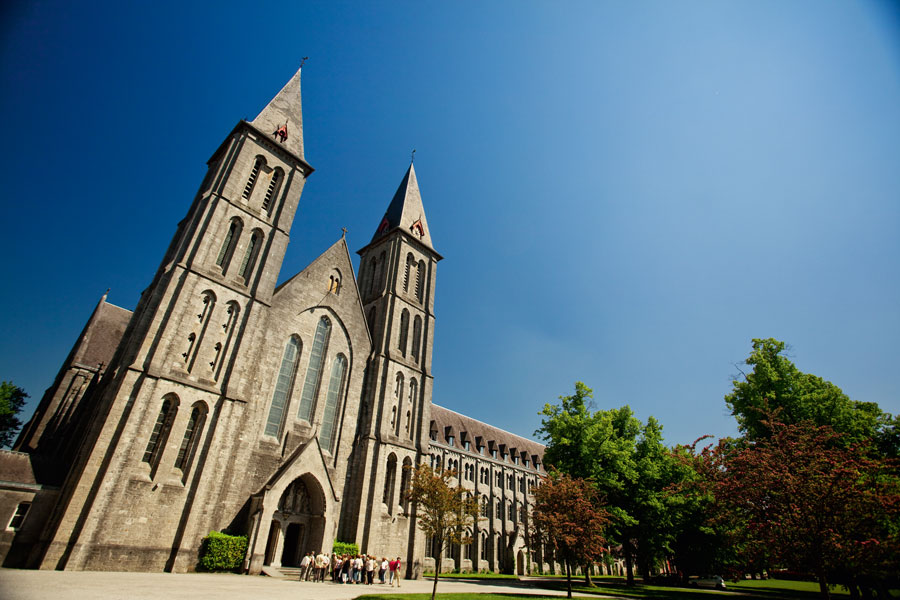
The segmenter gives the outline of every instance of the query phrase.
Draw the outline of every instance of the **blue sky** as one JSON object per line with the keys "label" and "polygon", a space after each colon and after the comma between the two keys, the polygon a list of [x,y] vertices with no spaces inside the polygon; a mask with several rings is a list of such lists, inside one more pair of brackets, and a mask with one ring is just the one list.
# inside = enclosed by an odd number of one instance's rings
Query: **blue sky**
{"label": "blue sky", "polygon": [[810,1],[765,2],[533,2],[237,3],[29,2],[3,7],[0,19],[0,109],[6,121],[2,149],[5,289],[0,298],[0,377],[24,386],[36,404],[99,298],[110,287],[109,302],[133,309],[204,176],[205,162],[239,119],[254,117],[309,55],[302,79],[306,159],[317,169],[306,185],[280,280],[289,278],[336,240],[345,226],[352,249],[369,241],[416,148],[416,167],[435,247],[445,258],[437,268],[434,402],[529,437],[540,423],[537,411],[582,380],[594,389],[598,409],[630,405],[640,418],[658,417],[669,443],[689,443],[702,434],[729,435],[737,431],[723,400],[754,336],[788,341],[797,366],[832,381],[856,400],[875,401],[886,411],[900,413],[900,89],[900,11],[895,3]]}

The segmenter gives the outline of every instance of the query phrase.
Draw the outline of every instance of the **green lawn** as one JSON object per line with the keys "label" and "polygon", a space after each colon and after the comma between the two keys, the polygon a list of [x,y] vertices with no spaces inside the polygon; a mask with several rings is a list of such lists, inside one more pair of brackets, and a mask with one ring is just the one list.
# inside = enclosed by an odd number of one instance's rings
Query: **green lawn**
{"label": "green lawn", "polygon": [[[778,580],[746,580],[735,583],[726,581],[727,591],[706,589],[645,585],[639,583],[629,589],[621,578],[594,578],[596,586],[588,589],[583,583],[583,579],[573,580],[573,596],[585,600],[596,600],[596,595],[606,595],[639,600],[813,600],[819,599],[818,585],[813,582]],[[551,598],[559,600],[558,596],[552,597],[521,594],[444,594],[438,593],[435,600],[547,600]],[[359,596],[358,600],[430,600],[430,594],[379,594]],[[534,583],[532,589],[566,589],[566,581],[555,579]],[[832,597],[843,598],[850,597],[846,591],[834,586],[831,590]],[[464,574],[453,574],[462,578]]]}

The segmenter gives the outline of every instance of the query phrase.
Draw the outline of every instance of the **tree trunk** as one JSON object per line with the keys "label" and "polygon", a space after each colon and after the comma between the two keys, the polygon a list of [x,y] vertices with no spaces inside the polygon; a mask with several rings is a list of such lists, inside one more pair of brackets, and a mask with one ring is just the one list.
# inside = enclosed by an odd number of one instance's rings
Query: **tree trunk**
{"label": "tree trunk", "polygon": [[821,597],[825,600],[830,600],[830,595],[825,574],[821,571],[818,575],[818,579]]}
{"label": "tree trunk", "polygon": [[629,539],[622,543],[626,566],[627,586],[634,586],[634,575],[633,554],[632,545]]}
{"label": "tree trunk", "polygon": [[572,598],[571,568],[568,558],[565,561],[566,568],[567,582],[567,589],[568,591],[567,598]]}
{"label": "tree trunk", "polygon": [[432,593],[431,600],[435,600],[437,585],[441,567],[443,550],[441,546],[441,550],[439,550],[438,555],[435,559],[435,573]]}
{"label": "tree trunk", "polygon": [[583,567],[585,579],[585,582],[588,587],[594,587],[591,578],[590,565],[584,565]]}

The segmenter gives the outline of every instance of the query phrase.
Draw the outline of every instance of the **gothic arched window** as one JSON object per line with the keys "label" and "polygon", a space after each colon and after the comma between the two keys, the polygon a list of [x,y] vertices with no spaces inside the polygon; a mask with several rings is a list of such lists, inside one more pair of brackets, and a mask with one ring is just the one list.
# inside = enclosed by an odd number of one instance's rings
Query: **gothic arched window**
{"label": "gothic arched window", "polygon": [[251,235],[249,243],[240,267],[239,275],[243,279],[245,284],[249,282],[250,277],[256,262],[262,242],[263,235],[261,230],[255,229]]}
{"label": "gothic arched window", "polygon": [[409,328],[409,312],[407,309],[403,309],[401,315],[398,347],[401,353],[405,357],[406,357]]}
{"label": "gothic arched window", "polygon": [[331,323],[329,319],[323,316],[318,323],[313,344],[310,353],[310,358],[300,402],[298,417],[306,421],[311,422],[323,364],[323,358],[326,351],[330,335]]}
{"label": "gothic arched window", "polygon": [[415,264],[415,260],[412,253],[408,253],[406,257],[405,269],[404,274],[403,285],[403,289],[404,293],[409,291],[409,287],[410,273],[411,269]]}
{"label": "gothic arched window", "polygon": [[269,213],[271,209],[272,199],[276,197],[284,177],[282,169],[276,167],[273,171],[271,177],[262,205],[263,210]]}
{"label": "gothic arched window", "polygon": [[417,382],[415,378],[411,378],[409,386],[409,406],[406,417],[406,432],[410,440],[414,438],[413,433],[415,429],[413,422],[413,417],[416,412],[416,404],[418,392],[417,386]]}
{"label": "gothic arched window", "polygon": [[178,398],[173,393],[165,397],[153,429],[150,436],[143,456],[142,461],[148,463],[154,471],[158,465],[167,442],[176,413],[179,402]]}
{"label": "gothic arched window", "polygon": [[412,463],[410,457],[405,457],[403,463],[401,477],[401,484],[399,504],[403,507],[404,511],[408,510],[409,501],[407,497],[409,493],[412,474]]}
{"label": "gothic arched window", "polygon": [[411,353],[414,360],[418,361],[420,352],[422,332],[422,318],[417,314],[414,319],[413,328],[412,348]]}
{"label": "gothic arched window", "polygon": [[383,503],[387,505],[389,513],[393,515],[395,481],[397,464],[397,458],[395,454],[391,453],[388,458],[387,463],[387,469],[385,475],[385,482],[383,496]]}
{"label": "gothic arched window", "polygon": [[236,246],[241,234],[243,226],[242,220],[236,217],[230,221],[229,228],[226,234],[222,245],[216,260],[216,265],[221,267],[223,275],[226,273]]}
{"label": "gothic arched window", "polygon": [[320,441],[323,449],[332,452],[333,443],[336,438],[335,432],[338,419],[341,394],[347,362],[343,355],[339,354],[333,361],[327,394],[320,436]]}
{"label": "gothic arched window", "polygon": [[181,470],[186,478],[194,458],[195,453],[205,421],[206,415],[206,405],[200,401],[194,404],[179,450],[175,463],[175,467]]}
{"label": "gothic arched window", "polygon": [[416,272],[416,297],[420,304],[423,300],[423,282],[425,275],[425,261],[420,260],[417,267]]}
{"label": "gothic arched window", "polygon": [[261,156],[257,156],[241,197],[245,199],[250,198],[261,170],[266,165],[266,160]]}
{"label": "gothic arched window", "polygon": [[290,399],[301,348],[299,337],[293,336],[288,340],[284,351],[266,424],[265,435],[280,437],[283,425],[285,412]]}

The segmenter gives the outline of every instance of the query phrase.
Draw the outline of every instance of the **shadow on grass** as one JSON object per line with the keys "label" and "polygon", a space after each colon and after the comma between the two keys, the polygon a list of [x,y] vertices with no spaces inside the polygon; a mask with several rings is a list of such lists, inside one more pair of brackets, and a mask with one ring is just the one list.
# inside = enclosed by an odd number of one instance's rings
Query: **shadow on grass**
{"label": "shadow on grass", "polygon": [[[818,592],[806,591],[787,588],[733,588],[725,590],[700,589],[687,587],[659,586],[636,583],[632,588],[623,583],[595,580],[595,587],[586,587],[582,581],[573,581],[572,594],[585,595],[611,595],[620,597],[653,600],[710,600],[714,598],[755,598],[761,600],[815,600],[821,597]],[[566,581],[543,580],[535,583],[535,587],[547,589],[566,591]]]}

